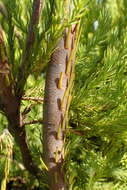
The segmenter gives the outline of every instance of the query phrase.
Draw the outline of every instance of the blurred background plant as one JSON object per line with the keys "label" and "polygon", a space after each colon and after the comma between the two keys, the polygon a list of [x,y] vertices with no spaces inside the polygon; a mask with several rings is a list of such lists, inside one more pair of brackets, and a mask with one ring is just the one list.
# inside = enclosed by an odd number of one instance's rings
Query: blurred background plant
{"label": "blurred background plant", "polygon": [[0,178],[1,182],[1,190],[6,190],[6,186],[8,182],[10,169],[11,167],[12,158],[13,154],[13,139],[8,130],[6,129],[5,128],[1,136],[0,137],[0,153],[1,161],[0,159],[1,165],[1,173],[2,175],[0,176],[1,180]]}

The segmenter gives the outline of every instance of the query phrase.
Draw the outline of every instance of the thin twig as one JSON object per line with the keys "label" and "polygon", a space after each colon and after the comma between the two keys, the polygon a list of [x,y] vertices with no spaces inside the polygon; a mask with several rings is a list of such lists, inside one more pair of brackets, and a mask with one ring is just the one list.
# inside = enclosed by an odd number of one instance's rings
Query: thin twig
{"label": "thin twig", "polygon": [[86,135],[86,132],[81,130],[78,130],[68,129],[68,132],[72,133],[79,136],[83,136]]}
{"label": "thin twig", "polygon": [[38,124],[42,124],[43,122],[43,120],[41,119],[37,120],[34,120],[26,122],[23,123],[23,126],[27,125]]}
{"label": "thin twig", "polygon": [[43,102],[43,98],[40,98],[36,97],[38,98],[32,97],[22,97],[22,100],[30,100],[39,102]]}

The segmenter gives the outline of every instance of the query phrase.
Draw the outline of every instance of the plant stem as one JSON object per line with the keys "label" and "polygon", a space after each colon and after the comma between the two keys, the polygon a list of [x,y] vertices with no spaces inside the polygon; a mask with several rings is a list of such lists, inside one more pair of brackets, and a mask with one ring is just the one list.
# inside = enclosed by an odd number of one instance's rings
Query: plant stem
{"label": "plant stem", "polygon": [[18,96],[22,97],[21,96],[23,95],[24,87],[26,80],[29,75],[31,71],[31,65],[33,49],[36,38],[36,33],[40,16],[41,12],[42,4],[42,0],[34,0],[33,3],[33,7],[32,14],[29,25],[28,29],[28,33],[27,35],[25,47],[23,52],[21,66],[20,64],[18,75],[17,89],[16,89]]}

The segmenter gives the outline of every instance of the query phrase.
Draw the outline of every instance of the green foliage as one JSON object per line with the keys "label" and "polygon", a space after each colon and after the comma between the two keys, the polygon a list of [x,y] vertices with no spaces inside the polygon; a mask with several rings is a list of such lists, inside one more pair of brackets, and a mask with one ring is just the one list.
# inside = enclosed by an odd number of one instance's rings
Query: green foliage
{"label": "green foliage", "polygon": [[[70,111],[70,126],[75,134],[69,136],[68,138],[69,144],[67,156],[68,160],[68,173],[67,178],[69,178],[72,186],[70,189],[86,189],[88,190],[105,189],[121,190],[126,189],[127,180],[126,182],[126,158],[127,132],[126,128],[127,124],[127,109],[126,96],[127,92],[126,77],[127,62],[126,58],[127,50],[127,43],[126,38],[127,34],[126,29],[126,15],[119,14],[119,18],[115,16],[115,23],[114,20],[114,14],[112,15],[110,11],[113,2],[101,3],[96,3],[95,0],[89,13],[85,18],[84,23],[84,29],[82,33],[81,41],[77,55],[76,77],[75,84],[75,92]],[[126,9],[123,4],[119,2],[119,4],[116,4],[117,8],[123,7],[122,9],[123,13]],[[76,131],[80,131],[81,138],[76,135]],[[97,25],[95,26],[95,20]]]}

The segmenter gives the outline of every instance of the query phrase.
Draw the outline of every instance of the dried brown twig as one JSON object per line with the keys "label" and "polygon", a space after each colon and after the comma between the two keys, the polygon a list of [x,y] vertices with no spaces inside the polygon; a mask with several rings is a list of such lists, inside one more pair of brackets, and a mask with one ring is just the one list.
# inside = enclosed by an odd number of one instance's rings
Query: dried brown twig
{"label": "dried brown twig", "polygon": [[34,120],[26,122],[23,123],[23,126],[27,125],[36,124],[42,124],[43,122],[43,120],[41,119],[37,119],[39,120]]}
{"label": "dried brown twig", "polygon": [[39,102],[43,102],[43,98],[36,97],[38,98],[34,97],[28,97],[24,96],[23,98],[22,96],[22,100],[26,100],[31,101],[29,100]]}

